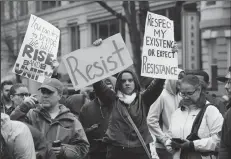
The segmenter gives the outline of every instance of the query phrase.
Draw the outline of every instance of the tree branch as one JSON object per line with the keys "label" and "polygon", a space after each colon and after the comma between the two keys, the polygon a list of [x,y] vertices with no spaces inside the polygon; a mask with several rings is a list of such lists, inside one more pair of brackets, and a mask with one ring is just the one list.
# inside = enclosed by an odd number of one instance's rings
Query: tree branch
{"label": "tree branch", "polygon": [[122,15],[122,14],[117,12],[114,10],[108,5],[106,5],[108,4],[103,1],[95,1],[104,8],[113,15],[122,20],[125,22],[128,22],[126,17]]}

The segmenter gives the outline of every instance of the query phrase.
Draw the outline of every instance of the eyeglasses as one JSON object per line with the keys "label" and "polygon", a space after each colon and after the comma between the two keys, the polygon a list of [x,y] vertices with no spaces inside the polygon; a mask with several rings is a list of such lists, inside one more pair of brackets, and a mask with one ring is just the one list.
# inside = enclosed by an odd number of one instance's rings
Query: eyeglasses
{"label": "eyeglasses", "polygon": [[26,97],[30,96],[32,94],[28,93],[17,93],[13,95],[16,95],[22,98],[23,97],[25,96]]}
{"label": "eyeglasses", "polygon": [[194,91],[190,92],[179,92],[179,95],[183,97],[187,97],[186,96],[188,97],[193,95],[197,90],[197,87]]}
{"label": "eyeglasses", "polygon": [[41,93],[44,94],[51,95],[55,92],[53,92],[47,89],[41,89]]}

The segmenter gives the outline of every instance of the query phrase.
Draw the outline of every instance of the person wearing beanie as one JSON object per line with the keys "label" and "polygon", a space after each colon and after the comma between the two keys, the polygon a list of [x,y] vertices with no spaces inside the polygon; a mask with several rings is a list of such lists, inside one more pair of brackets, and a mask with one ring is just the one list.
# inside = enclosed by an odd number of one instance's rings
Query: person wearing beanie
{"label": "person wearing beanie", "polygon": [[228,72],[226,76],[223,77],[219,77],[216,79],[222,82],[225,82],[225,88],[227,92],[227,95],[229,99],[227,106],[228,111],[227,112],[225,115],[224,120],[223,127],[222,125],[221,140],[219,152],[219,159],[230,159],[231,157],[231,107],[230,109],[231,105],[231,67],[230,65]]}
{"label": "person wearing beanie", "polygon": [[73,159],[73,158],[77,159],[81,159],[85,157],[89,150],[89,144],[83,128],[81,124],[77,119],[74,114],[70,112],[70,110],[63,105],[59,103],[62,95],[64,86],[59,80],[53,78],[49,78],[44,80],[44,81],[39,89],[41,94],[40,95],[39,104],[35,104],[35,99],[31,97],[25,97],[24,102],[17,107],[11,115],[11,119],[15,119],[16,120],[24,117],[27,122],[39,130],[44,135],[46,139],[52,147],[51,146],[52,151],[56,154],[57,159]]}
{"label": "person wearing beanie", "polygon": [[[90,144],[90,150],[88,155],[88,159],[106,159],[106,155],[107,149],[106,144],[102,143],[102,139],[105,135],[106,130],[107,130],[110,113],[111,111],[108,106],[106,106],[97,96],[95,99],[90,102],[85,104],[81,109],[79,117],[79,119],[82,124],[85,131]],[[114,91],[115,90],[116,78],[112,76],[103,80],[107,87]]]}
{"label": "person wearing beanie", "polygon": [[[182,80],[180,86],[180,94],[182,98],[180,107],[172,114],[170,122],[169,131],[169,136],[171,136],[171,141],[168,145],[167,151],[168,149],[173,155],[173,159],[183,159],[187,158],[208,159],[215,158],[218,152],[218,148],[220,140],[219,134],[221,130],[223,119],[222,115],[217,108],[207,101],[203,92],[202,93],[202,88],[201,83],[197,76],[193,75],[186,75]],[[201,123],[198,122],[198,130],[195,132],[190,132],[196,129],[194,123],[194,122],[199,116],[201,117]]]}

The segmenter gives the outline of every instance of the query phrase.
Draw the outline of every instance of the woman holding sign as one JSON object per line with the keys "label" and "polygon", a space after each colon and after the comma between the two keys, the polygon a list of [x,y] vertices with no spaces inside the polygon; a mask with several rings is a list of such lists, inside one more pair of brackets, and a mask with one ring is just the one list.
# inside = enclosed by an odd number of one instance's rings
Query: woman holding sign
{"label": "woman holding sign", "polygon": [[148,129],[146,118],[149,108],[153,102],[157,99],[162,91],[165,80],[161,79],[155,79],[149,86],[145,91],[141,92],[141,88],[137,77],[133,71],[129,70],[124,70],[118,75],[116,84],[115,88],[115,92],[108,88],[106,84],[102,81],[96,82],[93,86],[96,94],[102,102],[111,107],[112,109],[111,115],[109,119],[109,124],[103,141],[108,143],[107,150],[107,159],[126,159],[130,158],[135,159],[151,159],[149,145],[153,140],[150,133]]}

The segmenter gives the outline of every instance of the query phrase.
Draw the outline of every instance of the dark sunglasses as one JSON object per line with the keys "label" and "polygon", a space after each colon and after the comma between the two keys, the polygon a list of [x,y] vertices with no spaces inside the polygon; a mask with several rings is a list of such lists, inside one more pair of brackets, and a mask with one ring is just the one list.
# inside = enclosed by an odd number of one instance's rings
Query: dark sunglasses
{"label": "dark sunglasses", "polygon": [[30,93],[15,93],[17,94],[13,94],[21,97],[25,97],[23,96],[27,97],[31,95]]}
{"label": "dark sunglasses", "polygon": [[41,93],[43,94],[52,95],[54,92],[47,89],[41,89]]}

